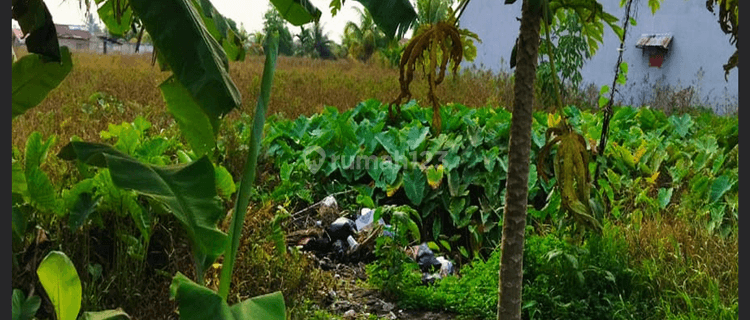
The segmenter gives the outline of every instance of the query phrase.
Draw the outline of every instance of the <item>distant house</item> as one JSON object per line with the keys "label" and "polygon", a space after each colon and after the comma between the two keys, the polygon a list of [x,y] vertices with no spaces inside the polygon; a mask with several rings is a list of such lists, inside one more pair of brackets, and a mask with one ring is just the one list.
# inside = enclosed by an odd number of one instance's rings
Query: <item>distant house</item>
{"label": "distant house", "polygon": [[25,45],[25,38],[23,34],[22,30],[14,28],[12,30],[12,42],[13,46],[20,46]]}
{"label": "distant house", "polygon": [[84,27],[80,26],[60,25],[56,24],[55,27],[57,32],[59,45],[62,46],[67,46],[70,50],[82,51],[91,49],[91,41],[93,37],[91,33]]}
{"label": "distant house", "polygon": [[[85,26],[69,25],[55,25],[59,45],[68,47],[72,51],[87,51],[105,54],[113,53],[134,54],[136,45],[135,43],[128,43],[127,41],[110,37],[103,34],[93,34],[89,32]],[[12,28],[12,40],[14,46],[21,46],[25,45],[25,38],[21,29]],[[139,53],[144,53],[153,52],[153,45],[142,43],[139,48]]]}
{"label": "distant house", "polygon": [[[629,26],[622,60],[629,64],[626,86],[618,86],[615,100],[627,105],[642,106],[674,105],[679,100],[685,100],[688,105],[700,105],[713,108],[718,113],[730,112],[738,107],[738,69],[731,70],[727,80],[722,66],[737,48],[729,42],[729,36],[722,32],[717,21],[718,17],[707,10],[705,1],[690,0],[686,1],[664,1],[656,12],[652,14],[647,1],[634,2],[631,14],[638,24]],[[509,71],[509,62],[511,51],[519,32],[522,0],[507,6],[501,1],[483,0],[469,3],[461,19],[461,27],[476,33],[483,42],[476,44],[477,56],[473,63],[478,68],[487,68],[496,72]],[[611,86],[619,51],[619,39],[609,27],[605,27],[603,41],[597,52],[590,60],[586,60],[582,69],[583,85]],[[624,8],[619,7],[619,1],[600,1],[605,11],[621,19],[625,16]],[[674,95],[668,92],[681,92]]]}

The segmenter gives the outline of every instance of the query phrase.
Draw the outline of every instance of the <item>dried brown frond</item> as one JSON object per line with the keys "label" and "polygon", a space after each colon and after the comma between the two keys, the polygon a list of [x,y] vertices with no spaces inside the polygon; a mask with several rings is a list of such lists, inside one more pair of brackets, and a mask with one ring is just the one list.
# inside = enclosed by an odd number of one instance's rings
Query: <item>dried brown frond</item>
{"label": "dried brown frond", "polygon": [[544,181],[549,181],[547,159],[552,148],[557,145],[557,151],[553,163],[556,180],[555,187],[561,192],[561,205],[572,217],[577,224],[601,232],[602,225],[592,214],[589,203],[591,178],[588,170],[589,158],[586,141],[584,137],[573,130],[563,121],[559,127],[555,127],[547,129],[546,138],[547,142],[540,151],[537,161],[538,174]]}
{"label": "dried brown frond", "polygon": [[[396,106],[397,113],[400,113],[400,106],[403,100],[411,98],[409,87],[413,79],[416,65],[421,63],[427,76],[429,86],[427,97],[433,108],[433,128],[436,132],[440,132],[441,122],[438,99],[435,93],[435,87],[443,81],[449,61],[453,61],[452,73],[456,74],[460,63],[463,57],[463,45],[460,36],[467,33],[461,31],[451,22],[439,22],[419,29],[417,35],[412,38],[403,52],[399,66],[400,74],[399,80],[400,86],[400,93],[396,99],[389,104],[389,115],[393,118],[393,106]],[[439,72],[435,71],[439,67]]]}

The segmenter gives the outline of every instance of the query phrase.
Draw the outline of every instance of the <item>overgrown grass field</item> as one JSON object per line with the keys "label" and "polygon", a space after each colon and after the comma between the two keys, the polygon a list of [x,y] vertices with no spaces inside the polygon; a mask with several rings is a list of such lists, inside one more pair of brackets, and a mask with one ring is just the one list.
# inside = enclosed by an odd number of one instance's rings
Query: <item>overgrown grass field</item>
{"label": "overgrown grass field", "polygon": [[[251,211],[246,222],[229,300],[233,302],[281,289],[292,319],[310,319],[320,314],[310,305],[323,305],[328,289],[344,286],[296,250],[278,250],[275,245],[290,225],[281,218],[279,206],[292,213],[334,192],[353,191],[354,196],[339,199],[344,211],[354,212],[365,206],[409,205],[406,223],[417,227],[378,242],[376,253],[380,260],[368,266],[367,286],[382,290],[401,307],[455,312],[470,318],[494,318],[497,294],[500,229],[512,92],[513,77],[471,70],[443,83],[436,92],[442,103],[443,133],[436,135],[429,131],[432,110],[423,108],[427,82],[419,78],[412,86],[416,100],[404,106],[400,120],[387,120],[387,104],[398,95],[398,70],[376,63],[364,64],[347,60],[329,61],[279,56]],[[524,272],[524,319],[737,319],[738,303],[738,117],[718,116],[696,106],[683,114],[665,114],[659,110],[618,107],[612,119],[609,146],[600,161],[606,169],[593,190],[601,231],[579,231],[560,208],[560,194],[551,183],[537,178],[536,156],[544,145],[544,131],[561,120],[539,104],[534,115],[529,217]],[[33,271],[46,250],[62,250],[71,257],[84,283],[83,309],[96,310],[120,307],[136,319],[176,319],[175,302],[169,300],[169,284],[174,273],[195,274],[185,236],[175,218],[156,203],[134,193],[116,191],[106,170],[89,170],[55,156],[72,139],[107,143],[151,165],[189,162],[191,151],[165,107],[158,85],[169,75],[151,64],[151,55],[105,55],[74,53],[72,73],[38,106],[13,120],[13,171],[30,173],[28,158],[41,159],[36,165],[48,176],[53,206],[32,202],[28,207],[29,222],[19,246],[14,249],[13,288],[41,291]],[[231,77],[242,93],[243,109],[230,112],[218,135],[217,150],[212,156],[217,168],[218,191],[227,212],[246,157],[253,109],[260,87],[263,57],[252,57],[230,64]],[[372,155],[398,157],[398,152],[448,151],[444,165],[423,171],[406,166],[386,172],[349,168],[343,163],[331,163],[314,173],[305,162],[308,147],[316,147],[351,158]],[[399,247],[427,240],[460,265],[460,277],[449,277],[430,287],[419,286],[420,276]],[[578,132],[594,143],[601,132],[601,115],[590,105],[597,97],[582,93],[570,99],[563,113]],[[73,208],[83,181],[89,178],[100,198],[96,212],[76,223],[62,211]],[[221,259],[209,273],[206,285],[215,289]],[[134,212],[147,213],[151,218],[147,233]],[[438,157],[418,160],[425,165],[439,165]],[[52,311],[42,308],[36,317],[51,317]],[[219,225],[226,232],[228,220]]]}
{"label": "overgrown grass field", "polygon": [[[74,68],[58,88],[51,92],[41,104],[20,117],[13,124],[13,145],[23,145],[25,138],[33,131],[40,131],[43,135],[56,134],[61,141],[67,141],[74,134],[86,141],[97,140],[101,130],[107,129],[108,124],[133,119],[137,115],[142,115],[158,128],[165,128],[172,121],[158,87],[171,73],[160,71],[158,64],[151,66],[151,54],[133,55],[103,55],[94,53],[74,52],[73,57]],[[374,59],[372,63],[365,64],[355,60],[343,59],[335,61],[281,56],[278,60],[268,112],[272,114],[282,114],[289,118],[321,112],[324,106],[334,106],[342,110],[350,108],[360,102],[372,98],[384,101],[392,101],[398,94],[398,70],[388,67]],[[484,73],[461,76],[437,88],[437,92],[443,103],[457,102],[474,107],[512,104],[512,84],[508,78]],[[234,111],[228,115],[228,119],[237,119],[242,112],[252,115],[259,91],[264,58],[260,56],[249,56],[243,61],[230,63],[230,75],[242,94],[243,109]],[[105,110],[89,98],[96,93],[110,95],[119,101],[111,110]],[[415,81],[413,91],[416,98],[423,98],[427,91],[427,81],[418,77]]]}

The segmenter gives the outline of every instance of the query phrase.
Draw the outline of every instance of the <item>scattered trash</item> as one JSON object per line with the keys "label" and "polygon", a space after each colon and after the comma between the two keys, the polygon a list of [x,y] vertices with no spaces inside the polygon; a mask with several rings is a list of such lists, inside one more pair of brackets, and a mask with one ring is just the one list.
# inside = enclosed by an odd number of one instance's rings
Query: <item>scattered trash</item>
{"label": "scattered trash", "polygon": [[334,196],[330,195],[325,198],[322,201],[321,205],[325,207],[338,209],[337,201],[336,200]]}
{"label": "scattered trash", "polygon": [[446,277],[450,275],[454,274],[453,263],[445,258],[441,256],[442,257],[437,257],[437,259],[441,264],[439,275],[442,277]]}
{"label": "scattered trash", "polygon": [[344,240],[348,237],[357,234],[357,230],[354,221],[345,217],[340,217],[333,222],[326,230],[331,240]]}
{"label": "scattered trash", "polygon": [[[375,210],[368,208],[364,208],[360,211],[360,215],[355,221],[358,232],[368,231],[373,227],[373,223]],[[378,221],[378,225],[385,225],[384,221],[381,217]]]}
{"label": "scattered trash", "polygon": [[358,248],[359,244],[351,235],[347,237],[347,241],[349,248],[349,252],[353,252],[354,251]]}
{"label": "scattered trash", "polygon": [[416,260],[422,272],[425,273],[433,272],[439,270],[442,266],[441,262],[436,258],[432,250],[428,247],[426,243],[422,243],[417,249]]}
{"label": "scattered trash", "polygon": [[[335,198],[329,196],[319,202],[318,216],[307,218],[304,223],[307,229],[295,231],[287,235],[287,243],[296,243],[303,250],[313,253],[322,269],[326,270],[337,269],[340,263],[349,263],[354,262],[367,263],[375,259],[373,252],[376,239],[381,236],[395,236],[389,231],[389,227],[382,218],[375,223],[375,209],[362,208],[359,215],[353,220],[340,214]],[[434,253],[426,243],[406,248],[407,255],[417,262],[422,273],[422,283],[426,285],[432,284],[437,280],[455,274],[453,263],[444,257],[436,257]],[[335,212],[337,216],[332,216]]]}
{"label": "scattered trash", "polygon": [[406,249],[406,254],[417,262],[423,275],[422,276],[422,283],[426,285],[433,284],[435,281],[456,273],[454,271],[453,263],[444,257],[435,257],[434,253],[425,242],[420,245],[418,246],[413,246]]}
{"label": "scattered trash", "polygon": [[334,256],[337,260],[341,260],[344,256],[347,251],[348,247],[343,240],[339,239],[338,239],[333,242],[331,250],[333,252]]}
{"label": "scattered trash", "polygon": [[346,319],[354,319],[356,318],[356,314],[355,310],[351,309],[350,309],[343,314],[343,318]]}

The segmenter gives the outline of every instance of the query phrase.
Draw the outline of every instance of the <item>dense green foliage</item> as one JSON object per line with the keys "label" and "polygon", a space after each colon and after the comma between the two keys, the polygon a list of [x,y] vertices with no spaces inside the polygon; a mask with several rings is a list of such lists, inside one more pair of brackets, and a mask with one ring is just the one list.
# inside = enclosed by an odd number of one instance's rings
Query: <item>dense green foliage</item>
{"label": "dense green foliage", "polygon": [[[272,195],[277,201],[296,200],[310,203],[326,194],[354,186],[360,190],[360,205],[408,204],[420,212],[423,240],[449,240],[445,235],[454,236],[443,247],[476,254],[483,248],[492,248],[500,241],[500,222],[507,162],[508,127],[511,114],[503,109],[484,108],[472,109],[455,104],[442,107],[444,131],[436,137],[429,132],[431,112],[412,103],[405,105],[399,122],[386,124],[387,108],[378,101],[369,100],[343,113],[328,107],[322,114],[290,120],[276,120],[269,123],[264,143],[269,157],[273,160],[281,178]],[[612,119],[611,146],[603,157],[598,157],[604,173],[592,195],[592,209],[599,222],[606,218],[637,222],[645,216],[662,214],[671,205],[678,214],[704,224],[708,229],[720,231],[725,236],[736,226],[738,209],[737,190],[738,123],[736,118],[719,117],[704,113],[697,116],[686,114],[667,117],[661,112],[645,108],[620,107]],[[537,177],[537,167],[532,164],[529,188],[530,217],[538,221],[564,227],[569,221],[559,213],[560,194],[552,188],[554,179],[547,183]],[[584,136],[589,144],[601,134],[601,118],[597,115],[571,106],[563,109],[571,125]],[[555,115],[537,111],[533,125],[532,163],[536,163],[536,154],[545,143],[544,132],[561,121]],[[588,167],[592,174],[595,167],[593,163]]]}
{"label": "dense green foliage", "polygon": [[[649,308],[656,301],[643,281],[643,277],[629,267],[627,247],[622,238],[612,234],[601,236],[594,236],[581,246],[572,245],[553,235],[544,236],[530,235],[525,245],[524,262],[524,319],[655,319],[660,318]],[[476,259],[461,269],[461,277],[449,277],[439,281],[435,286],[422,286],[416,263],[402,263],[408,258],[394,248],[380,247],[380,259],[369,267],[370,282],[395,296],[404,308],[421,308],[450,311],[486,319],[495,319],[494,307],[497,303],[497,287],[500,250],[495,250],[487,260]]]}

